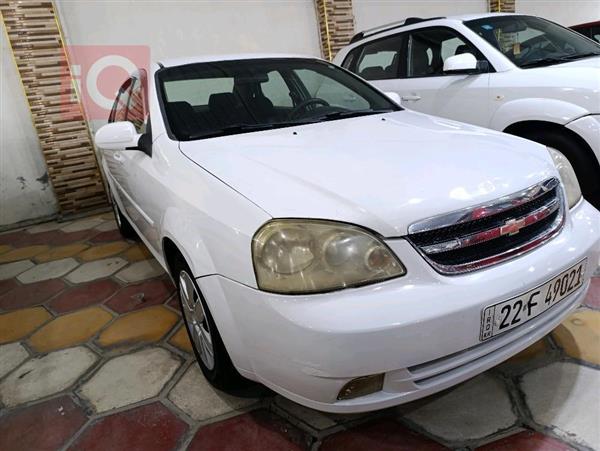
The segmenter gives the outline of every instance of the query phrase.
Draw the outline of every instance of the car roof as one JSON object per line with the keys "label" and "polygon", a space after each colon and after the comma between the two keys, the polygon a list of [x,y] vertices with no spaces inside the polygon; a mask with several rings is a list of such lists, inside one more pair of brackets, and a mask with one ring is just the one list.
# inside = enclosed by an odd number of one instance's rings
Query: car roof
{"label": "car roof", "polygon": [[442,17],[421,18],[417,17],[409,17],[404,20],[385,24],[358,32],[351,40],[349,44],[354,44],[377,35],[394,31],[395,30],[406,27],[412,27],[409,29],[417,29],[421,27],[421,24],[428,26],[433,22],[441,22],[448,21],[461,22],[486,18],[492,17],[516,15],[520,16],[523,14],[507,13],[480,13],[476,14],[467,14]]}
{"label": "car roof", "polygon": [[164,67],[172,67],[190,64],[201,63],[224,61],[241,60],[264,59],[293,58],[302,59],[320,59],[320,58],[310,55],[289,54],[277,53],[242,53],[240,54],[227,54],[205,55],[185,57],[164,59],[159,60],[158,63]]}

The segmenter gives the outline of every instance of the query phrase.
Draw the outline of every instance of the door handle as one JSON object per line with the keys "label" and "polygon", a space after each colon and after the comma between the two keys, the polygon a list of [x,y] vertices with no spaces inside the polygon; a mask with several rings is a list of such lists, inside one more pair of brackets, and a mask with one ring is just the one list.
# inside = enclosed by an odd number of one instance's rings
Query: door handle
{"label": "door handle", "polygon": [[123,158],[120,152],[114,152],[113,155],[114,160],[119,161],[117,162],[122,162]]}
{"label": "door handle", "polygon": [[404,95],[406,96],[401,96],[401,100],[406,101],[417,101],[421,99],[421,96],[417,95]]}

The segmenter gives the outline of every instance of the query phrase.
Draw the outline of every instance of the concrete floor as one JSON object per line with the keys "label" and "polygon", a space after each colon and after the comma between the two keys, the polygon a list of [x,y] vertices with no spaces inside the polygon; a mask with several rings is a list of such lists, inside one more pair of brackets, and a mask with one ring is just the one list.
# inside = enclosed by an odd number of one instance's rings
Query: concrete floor
{"label": "concrete floor", "polygon": [[142,245],[122,240],[109,213],[69,223],[50,223],[0,234],[0,450],[68,449],[129,450],[139,449],[259,450],[430,450],[438,449],[535,450],[600,449],[600,278],[596,278],[584,305],[549,336],[502,365],[444,393],[400,407],[364,415],[329,415],[310,410],[257,387],[242,397],[232,397],[216,391],[205,382],[193,358],[180,315],[173,285]]}

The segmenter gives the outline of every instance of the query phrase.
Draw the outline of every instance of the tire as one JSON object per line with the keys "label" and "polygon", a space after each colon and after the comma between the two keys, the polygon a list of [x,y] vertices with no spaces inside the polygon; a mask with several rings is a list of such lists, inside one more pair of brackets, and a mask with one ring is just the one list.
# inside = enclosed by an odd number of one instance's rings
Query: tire
{"label": "tire", "polygon": [[114,198],[112,192],[110,192],[111,203],[116,223],[121,234],[125,239],[134,240],[138,240],[139,238],[137,233],[127,218],[124,216]]}
{"label": "tire", "polygon": [[600,170],[597,162],[591,161],[585,149],[573,138],[557,130],[547,130],[541,129],[529,131],[521,135],[523,137],[555,149],[563,153],[572,165],[577,176],[584,198],[596,208],[600,210]]}
{"label": "tire", "polygon": [[182,314],[189,338],[200,369],[209,383],[218,389],[231,394],[240,395],[240,390],[244,390],[254,383],[242,377],[234,367],[212,316],[196,282],[186,262],[180,256],[175,262],[172,269],[173,277],[176,282]]}

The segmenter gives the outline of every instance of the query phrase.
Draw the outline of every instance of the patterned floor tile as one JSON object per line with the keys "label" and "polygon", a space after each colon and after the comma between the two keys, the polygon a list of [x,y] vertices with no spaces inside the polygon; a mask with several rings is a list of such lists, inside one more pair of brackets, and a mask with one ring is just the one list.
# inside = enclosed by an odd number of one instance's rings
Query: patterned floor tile
{"label": "patterned floor tile", "polygon": [[160,340],[175,324],[179,318],[175,313],[162,306],[155,306],[132,312],[119,317],[101,333],[97,341],[98,345],[102,347],[126,346],[138,343],[151,343]]}
{"label": "patterned floor tile", "polygon": [[127,261],[117,257],[115,258],[109,258],[86,263],[80,266],[65,278],[72,283],[77,284],[83,283],[107,277],[111,275],[126,265],[127,265]]}
{"label": "patterned floor tile", "polygon": [[172,337],[169,341],[169,343],[185,352],[192,353],[192,346],[188,334],[186,330],[185,325],[182,325]]}
{"label": "patterned floor tile", "polygon": [[100,232],[94,235],[90,240],[90,242],[95,244],[100,243],[115,241],[119,241],[124,239],[118,230],[111,230],[113,231]]}
{"label": "patterned floor tile", "polygon": [[101,418],[88,428],[68,450],[73,451],[142,450],[162,451],[175,450],[183,435],[188,429],[187,424],[178,418],[165,407],[158,402]]}
{"label": "patterned floor tile", "polygon": [[118,291],[121,287],[118,283],[110,279],[102,279],[104,280],[95,281],[69,288],[47,304],[49,308],[58,313],[64,313],[93,305],[100,304]]}
{"label": "patterned floor tile", "polygon": [[440,395],[428,398],[417,404],[402,406],[401,410],[407,411],[404,416],[434,435],[450,441],[461,441],[482,438],[500,430],[506,429],[515,424],[517,419],[512,409],[510,399],[503,384],[488,374],[483,374],[460,385]]}
{"label": "patterned floor tile", "polygon": [[76,382],[79,377],[94,364],[97,358],[89,349],[82,347],[77,347],[53,352],[44,356],[29,360],[20,366],[18,370],[11,373],[0,384],[0,400],[7,406],[11,407],[57,393],[69,387]]}
{"label": "patterned floor tile", "polygon": [[408,429],[396,422],[390,419],[384,419],[379,421],[368,423],[333,435],[325,439],[320,450],[325,451],[343,450],[346,451],[367,451],[371,450],[386,451],[411,451],[415,450],[426,451],[442,450],[447,449],[441,445],[427,438]]}
{"label": "patterned floor tile", "polygon": [[12,246],[6,245],[0,245],[0,255],[7,252],[12,249],[13,249]]}
{"label": "patterned floor tile", "polygon": [[96,225],[95,230],[99,230],[97,231],[102,232],[112,231],[116,229],[117,229],[117,225],[115,221],[111,220],[112,221],[105,221],[97,226]]}
{"label": "patterned floor tile", "polygon": [[66,258],[59,260],[52,261],[45,263],[39,264],[28,270],[20,274],[17,278],[21,283],[27,284],[61,277],[76,268],[79,264],[74,258]]}
{"label": "patterned floor tile", "polygon": [[251,406],[256,403],[259,399],[249,398],[234,397],[219,391],[212,387],[206,380],[202,374],[197,364],[194,362],[174,388],[171,391],[168,396],[171,401],[195,420],[205,420]]}
{"label": "patterned floor tile", "polygon": [[123,258],[124,258],[131,262],[135,262],[145,260],[152,258],[152,255],[143,243],[139,243],[134,245],[123,254]]}
{"label": "patterned floor tile", "polygon": [[33,307],[14,311],[2,314],[0,314],[0,344],[15,341],[23,338],[27,336],[46,322],[51,319],[51,315],[42,307]]}
{"label": "patterned floor tile", "polygon": [[34,259],[37,263],[43,263],[51,261],[56,260],[72,257],[87,249],[89,247],[87,244],[79,243],[69,244],[55,247],[51,247],[48,251],[42,253],[35,256]]}
{"label": "patterned floor tile", "polygon": [[30,246],[14,249],[0,255],[0,264],[5,263],[9,263],[21,260],[26,260],[31,258],[48,250],[50,246],[44,245],[36,245],[34,246]]}
{"label": "patterned floor tile", "polygon": [[93,405],[97,412],[101,412],[124,406],[157,396],[166,382],[168,382],[180,365],[180,361],[175,358],[171,353],[162,348],[149,348],[141,351],[111,359],[87,382],[81,387],[81,395]]}
{"label": "patterned floor tile", "polygon": [[541,425],[555,428],[556,433],[570,440],[575,440],[594,449],[600,449],[600,409],[590,406],[600,406],[600,371],[587,367],[567,362],[556,362],[544,367],[531,371],[522,377],[521,388],[525,395],[525,400],[535,422]]}
{"label": "patterned floor tile", "polygon": [[477,448],[477,451],[510,451],[514,450],[523,451],[575,451],[572,447],[551,437],[539,433],[534,431],[524,431],[496,441],[482,447]]}
{"label": "patterned floor tile", "polygon": [[117,278],[126,283],[130,283],[137,282],[148,279],[158,277],[166,273],[160,264],[155,260],[144,260],[132,264],[115,275]]}
{"label": "patterned floor tile", "polygon": [[74,221],[67,225],[61,227],[60,229],[65,233],[76,232],[82,231],[94,228],[98,225],[102,224],[103,220],[97,217],[91,217],[89,218],[85,218],[80,220]]}
{"label": "patterned floor tile", "polygon": [[242,415],[203,427],[198,430],[189,446],[188,451],[239,450],[287,451],[304,450],[309,449],[309,439],[300,431],[282,419],[265,410],[260,410]]}
{"label": "patterned floor tile", "polygon": [[47,352],[59,349],[70,347],[87,342],[92,337],[105,325],[113,319],[112,315],[102,308],[98,307],[91,307],[64,315],[54,319],[43,326],[32,335],[28,341],[29,345],[37,352]]}
{"label": "patterned floor tile", "polygon": [[145,282],[127,286],[120,291],[105,304],[117,313],[125,313],[134,310],[150,306],[164,303],[174,292],[174,287],[169,279],[153,279]]}
{"label": "patterned floor tile", "polygon": [[600,365],[600,311],[582,309],[575,312],[557,328],[553,331],[552,335],[556,343],[571,357],[589,362],[593,364]]}
{"label": "patterned floor tile", "polygon": [[0,345],[0,378],[3,377],[27,359],[29,355],[26,349],[19,343],[10,343],[12,344]]}
{"label": "patterned floor tile", "polygon": [[333,415],[329,414],[305,407],[279,395],[275,399],[275,405],[297,419],[301,420],[302,422],[315,429],[321,431],[336,426],[337,423],[334,419]]}
{"label": "patterned floor tile", "polygon": [[75,404],[68,396],[63,396],[27,408],[10,413],[0,419],[0,449],[15,451],[24,450],[51,451],[60,449],[85,423],[87,419],[83,409]]}
{"label": "patterned floor tile", "polygon": [[78,258],[83,261],[91,261],[98,260],[109,257],[117,255],[127,249],[131,245],[125,241],[117,241],[109,243],[93,246],[85,251],[78,255]]}
{"label": "patterned floor tile", "polygon": [[0,309],[9,310],[27,307],[43,303],[65,289],[67,285],[61,279],[53,279],[24,285],[20,285],[4,295],[0,295]]}
{"label": "patterned floor tile", "polygon": [[584,303],[590,307],[596,309],[600,309],[600,276],[592,278],[590,287]]}
{"label": "patterned floor tile", "polygon": [[0,280],[0,296],[5,294],[9,292],[19,286],[15,279],[8,279],[6,280]]}
{"label": "patterned floor tile", "polygon": [[510,364],[523,363],[544,355],[550,351],[550,348],[545,340],[541,339],[534,343],[524,350],[510,358],[506,362]]}
{"label": "patterned floor tile", "polygon": [[90,230],[84,230],[77,232],[66,233],[62,232],[58,232],[54,238],[50,241],[53,246],[63,245],[86,241],[98,234],[98,231],[92,229]]}
{"label": "patterned floor tile", "polygon": [[26,229],[27,233],[31,234],[35,234],[45,232],[54,231],[66,226],[70,224],[70,222],[57,222],[48,222],[29,227]]}
{"label": "patterned floor tile", "polygon": [[13,278],[31,268],[34,266],[34,263],[29,260],[22,260],[16,262],[5,264],[0,265],[0,280],[5,280]]}

